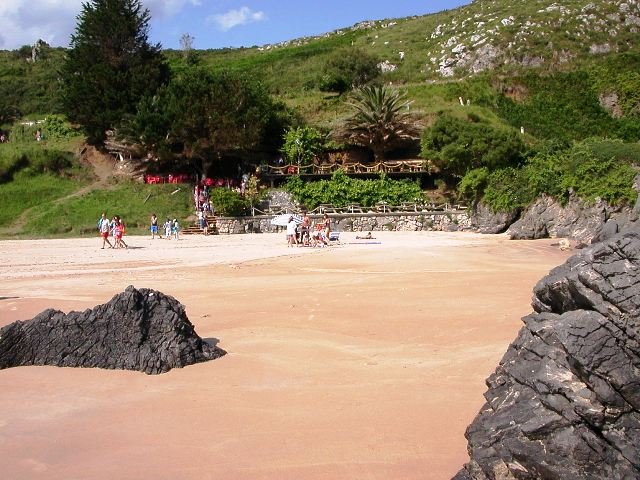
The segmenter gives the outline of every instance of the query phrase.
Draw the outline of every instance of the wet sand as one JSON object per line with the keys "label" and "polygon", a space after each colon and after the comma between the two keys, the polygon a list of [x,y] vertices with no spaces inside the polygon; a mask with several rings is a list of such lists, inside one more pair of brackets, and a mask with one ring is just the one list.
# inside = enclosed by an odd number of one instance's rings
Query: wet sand
{"label": "wet sand", "polygon": [[287,248],[283,234],[185,237],[178,241],[128,237],[128,250],[101,250],[99,238],[85,239],[0,242],[0,326],[31,317],[48,307],[69,311],[94,307],[131,285],[157,289],[183,302],[198,334],[229,352],[225,357],[153,377],[137,372],[47,367],[22,367],[0,371],[0,455],[3,479],[448,479],[468,460],[464,431],[483,404],[484,383],[521,327],[520,318],[529,313],[532,288],[540,278],[570,255],[552,246],[553,240],[511,242],[502,236],[431,232],[374,232],[375,241],[357,241],[355,233],[342,233],[342,245],[323,249]]}

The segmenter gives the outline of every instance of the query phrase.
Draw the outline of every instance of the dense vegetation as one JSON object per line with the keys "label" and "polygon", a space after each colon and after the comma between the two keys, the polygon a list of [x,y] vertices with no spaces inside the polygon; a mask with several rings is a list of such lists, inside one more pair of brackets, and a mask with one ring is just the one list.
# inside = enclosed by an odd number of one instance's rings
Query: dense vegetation
{"label": "dense vegetation", "polygon": [[[63,172],[61,183],[77,181],[76,189],[84,185],[70,155],[78,146],[77,126],[93,141],[101,139],[106,128],[116,128],[117,133],[161,160],[149,165],[187,165],[199,172],[240,159],[258,164],[281,155],[290,163],[308,164],[325,151],[348,150],[351,145],[364,146],[379,158],[421,155],[467,201],[485,200],[493,209],[520,209],[543,192],[565,201],[570,191],[588,199],[602,198],[617,204],[633,202],[636,194],[630,187],[638,160],[640,129],[640,47],[632,24],[639,15],[620,1],[571,0],[563,3],[477,0],[465,7],[428,16],[370,22],[315,38],[300,39],[278,45],[238,49],[194,50],[192,38],[184,51],[161,51],[146,42],[148,16],[136,0],[94,1],[85,6],[70,51],[41,44],[35,59],[31,46],[0,54],[0,130],[9,131],[10,144],[0,146],[0,193],[36,176]],[[74,81],[74,72],[85,70],[96,78],[123,77],[105,58],[122,58],[116,53],[90,56],[101,48],[84,42],[84,37],[114,35],[107,23],[141,47],[131,61],[141,69],[123,84],[104,85],[115,90],[86,90]],[[389,193],[396,185],[386,178],[360,183],[340,177],[308,186],[295,179],[287,186],[310,208],[317,203],[375,203],[372,185]],[[349,91],[361,87],[404,99],[396,111],[408,134],[395,143],[389,130],[376,136],[375,129],[359,120],[377,118],[372,104],[355,113],[358,95]],[[218,192],[220,211],[247,211],[246,201]],[[100,22],[100,15],[117,15],[112,9],[94,16],[108,3],[128,11],[122,22]],[[33,143],[34,129],[41,129],[46,142]],[[412,198],[414,185],[401,184],[397,188]],[[146,222],[145,215],[130,212],[134,224]],[[46,120],[43,124],[24,126],[25,120]],[[54,195],[63,198],[69,191],[53,189]],[[154,72],[141,87],[144,72]],[[72,126],[59,113],[77,122]],[[372,68],[383,61],[385,69]]]}
{"label": "dense vegetation", "polygon": [[380,202],[385,202],[391,205],[398,205],[404,202],[409,202],[423,199],[423,195],[419,185],[408,180],[400,181],[394,181],[383,175],[376,179],[361,180],[349,177],[340,170],[333,174],[331,179],[314,182],[304,182],[298,177],[292,177],[285,187],[303,207],[312,210],[322,204],[331,204],[338,207],[342,207],[352,204],[358,203],[365,207],[371,207]]}

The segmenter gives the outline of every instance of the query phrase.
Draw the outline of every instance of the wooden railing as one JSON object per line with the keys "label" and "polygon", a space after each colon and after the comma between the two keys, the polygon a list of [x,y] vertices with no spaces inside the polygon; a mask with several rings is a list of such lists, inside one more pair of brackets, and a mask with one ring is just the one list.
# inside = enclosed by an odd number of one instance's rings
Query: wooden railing
{"label": "wooden railing", "polygon": [[[332,214],[347,215],[364,215],[392,213],[429,213],[463,211],[467,209],[467,205],[459,204],[423,202],[417,201],[415,202],[404,202],[399,205],[393,205],[386,202],[378,202],[377,204],[367,207],[354,203],[340,207],[329,204],[322,204],[307,212],[312,215]],[[299,213],[299,210],[293,210],[289,208],[277,207],[271,207],[266,211],[262,211],[258,209],[254,209],[256,215],[274,215]]]}
{"label": "wooden railing", "polygon": [[337,170],[341,169],[347,173],[411,172],[423,172],[427,171],[425,161],[421,160],[396,160],[373,163],[349,162],[341,164],[332,163],[302,166],[292,165],[276,166],[266,165],[261,167],[265,174],[297,175],[298,174],[330,174]]}

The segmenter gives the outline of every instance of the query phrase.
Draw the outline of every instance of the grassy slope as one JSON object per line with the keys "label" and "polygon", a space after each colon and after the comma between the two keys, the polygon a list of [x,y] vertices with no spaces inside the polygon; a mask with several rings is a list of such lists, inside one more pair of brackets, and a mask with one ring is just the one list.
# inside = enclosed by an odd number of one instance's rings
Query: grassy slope
{"label": "grassy slope", "polygon": [[[640,16],[635,5],[625,14],[620,11],[621,0],[570,0],[559,3],[548,0],[477,0],[466,7],[431,15],[403,19],[385,20],[330,33],[322,37],[295,40],[283,45],[259,48],[197,51],[202,63],[213,68],[241,70],[261,79],[273,94],[295,109],[311,124],[328,127],[338,126],[348,113],[344,98],[318,92],[316,85],[326,61],[336,49],[357,47],[396,65],[397,69],[382,76],[383,82],[401,86],[413,101],[412,108],[426,126],[440,111],[464,117],[471,113],[493,124],[525,128],[531,141],[558,136],[573,140],[627,129],[633,135],[638,127],[638,102],[640,98],[640,47],[634,25],[624,17]],[[0,198],[4,207],[0,217],[0,233],[12,222],[21,221],[21,230],[30,235],[91,234],[98,213],[106,207],[110,214],[121,214],[130,224],[145,228],[149,213],[182,217],[189,215],[188,196],[181,192],[173,196],[156,186],[116,185],[103,192],[94,192],[78,197],[70,195],[86,186],[82,181],[25,177],[9,184],[0,185]],[[28,63],[11,52],[0,52],[0,112],[12,107],[35,119],[58,109],[57,71],[65,52],[61,49],[50,49],[41,62]],[[440,61],[455,56],[453,49],[464,44],[472,61],[483,46],[490,45],[500,53],[492,70],[470,76],[469,66],[457,68],[455,77],[443,78],[437,71]],[[598,95],[609,92],[618,92],[625,119],[612,119],[598,104]],[[181,52],[165,51],[174,70],[182,67]],[[590,49],[608,44],[609,54],[591,54]],[[544,59],[536,68],[521,65],[533,59]],[[472,101],[469,107],[460,107],[459,96]],[[65,218],[56,225],[50,225],[51,218]],[[144,203],[148,193],[161,192]],[[504,93],[516,90],[517,96]]]}

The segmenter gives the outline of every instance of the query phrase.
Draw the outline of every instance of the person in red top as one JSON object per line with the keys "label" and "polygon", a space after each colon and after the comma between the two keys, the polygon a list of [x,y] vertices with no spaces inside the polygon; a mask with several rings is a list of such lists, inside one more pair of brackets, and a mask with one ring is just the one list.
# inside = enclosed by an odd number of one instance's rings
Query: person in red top
{"label": "person in red top", "polygon": [[115,242],[115,248],[128,248],[128,245],[124,242],[123,237],[125,230],[124,222],[117,215],[114,219],[114,224],[113,231]]}
{"label": "person in red top", "polygon": [[110,249],[114,247],[109,240],[110,227],[110,223],[106,216],[106,213],[102,213],[101,217],[98,223],[98,227],[103,240],[102,247],[103,250],[108,243]]}

